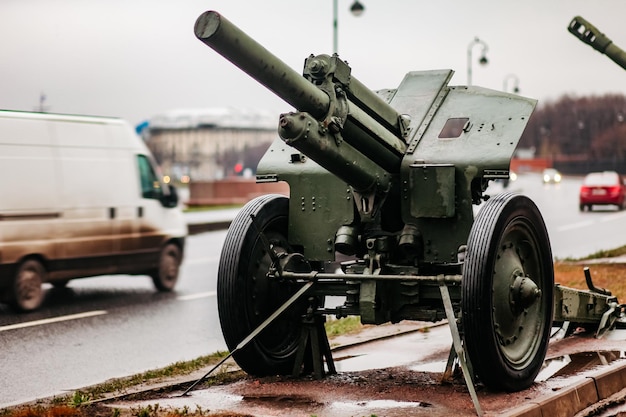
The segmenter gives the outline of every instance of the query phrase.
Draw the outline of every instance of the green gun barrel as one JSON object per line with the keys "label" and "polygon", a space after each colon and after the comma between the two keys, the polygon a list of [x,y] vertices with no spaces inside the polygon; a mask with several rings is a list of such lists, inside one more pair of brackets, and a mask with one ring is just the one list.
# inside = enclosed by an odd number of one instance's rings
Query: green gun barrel
{"label": "green gun barrel", "polygon": [[[308,113],[325,127],[337,108],[337,98],[292,69],[283,62],[225,18],[215,11],[207,11],[198,17],[194,28],[196,37],[288,103],[294,106],[297,110]],[[345,79],[342,88],[347,89],[348,105],[349,112],[343,123],[343,139],[354,147],[363,156],[360,160],[369,159],[389,173],[398,173],[402,159],[407,147],[403,137],[403,127],[400,122],[401,116],[381,98],[367,89],[357,80],[348,73],[342,73],[338,76]],[[317,66],[321,58],[311,58]],[[348,163],[358,163],[356,159]]]}
{"label": "green gun barrel", "polygon": [[330,98],[326,93],[320,90],[257,42],[242,31],[219,13],[212,11],[207,11],[198,17],[195,26],[196,37],[287,102],[299,110],[308,112],[317,118],[325,116],[329,110]]}
{"label": "green gun barrel", "polygon": [[614,44],[605,34],[601,33],[598,29],[583,18],[579,16],[573,18],[568,27],[568,31],[585,43],[589,45],[599,52],[606,55],[617,64],[624,69],[626,69],[626,51],[625,51]]}

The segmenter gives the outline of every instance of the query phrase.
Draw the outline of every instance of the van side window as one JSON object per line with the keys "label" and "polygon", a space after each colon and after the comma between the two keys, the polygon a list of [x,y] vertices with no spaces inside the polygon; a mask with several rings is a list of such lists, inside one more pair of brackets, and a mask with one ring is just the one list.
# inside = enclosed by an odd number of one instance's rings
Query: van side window
{"label": "van side window", "polygon": [[145,198],[160,199],[162,196],[162,190],[161,185],[149,160],[145,155],[137,155],[140,176],[142,195]]}

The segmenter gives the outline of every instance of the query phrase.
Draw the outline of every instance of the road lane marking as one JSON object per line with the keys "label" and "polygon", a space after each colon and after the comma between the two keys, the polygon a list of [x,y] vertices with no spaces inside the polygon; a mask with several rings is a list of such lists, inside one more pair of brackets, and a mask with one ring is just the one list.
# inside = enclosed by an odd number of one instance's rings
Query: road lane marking
{"label": "road lane marking", "polygon": [[564,231],[571,230],[579,228],[586,227],[593,225],[595,222],[592,220],[587,220],[589,221],[585,221],[571,224],[558,227],[556,230],[560,232]]}
{"label": "road lane marking", "polygon": [[177,300],[183,301],[187,301],[192,300],[203,298],[213,297],[217,295],[216,291],[209,291],[211,292],[206,292],[187,295],[177,296]]}
{"label": "road lane marking", "polygon": [[15,324],[12,325],[0,326],[0,332],[5,331],[36,326],[54,323],[79,319],[91,317],[105,314],[109,313],[105,310],[97,310],[88,312],[68,315],[45,319]]}
{"label": "road lane marking", "polygon": [[597,219],[589,220],[571,224],[561,226],[557,228],[557,232],[561,232],[580,228],[592,226],[597,223],[606,223],[614,220],[618,220],[625,216],[626,216],[626,212],[620,212],[613,214],[609,214]]}

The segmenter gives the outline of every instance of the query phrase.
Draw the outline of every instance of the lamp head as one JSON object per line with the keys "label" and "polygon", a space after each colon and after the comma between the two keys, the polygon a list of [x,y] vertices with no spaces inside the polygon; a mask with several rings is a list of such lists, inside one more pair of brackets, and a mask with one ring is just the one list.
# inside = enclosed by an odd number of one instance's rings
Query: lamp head
{"label": "lamp head", "polygon": [[357,0],[355,0],[353,4],[351,5],[350,10],[353,15],[358,17],[358,16],[362,15],[365,9],[363,5]]}

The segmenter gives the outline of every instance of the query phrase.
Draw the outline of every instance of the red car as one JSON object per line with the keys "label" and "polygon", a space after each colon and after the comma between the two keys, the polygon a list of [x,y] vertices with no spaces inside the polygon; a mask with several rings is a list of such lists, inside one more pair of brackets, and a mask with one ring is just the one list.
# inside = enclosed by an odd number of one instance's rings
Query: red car
{"label": "red car", "polygon": [[620,211],[625,208],[625,191],[626,187],[622,178],[617,172],[610,171],[589,173],[585,178],[580,188],[579,201],[579,208],[581,212],[586,208],[591,211],[593,205],[616,205]]}

